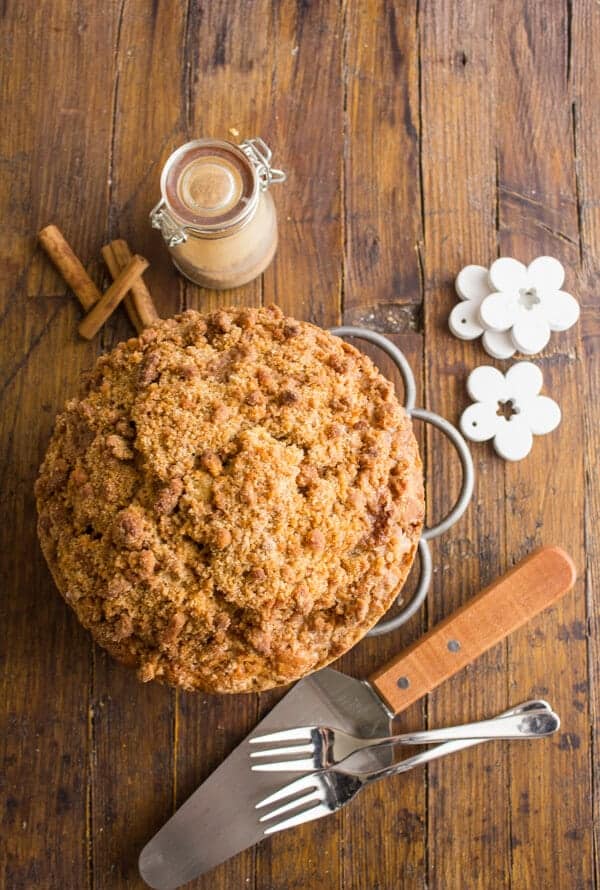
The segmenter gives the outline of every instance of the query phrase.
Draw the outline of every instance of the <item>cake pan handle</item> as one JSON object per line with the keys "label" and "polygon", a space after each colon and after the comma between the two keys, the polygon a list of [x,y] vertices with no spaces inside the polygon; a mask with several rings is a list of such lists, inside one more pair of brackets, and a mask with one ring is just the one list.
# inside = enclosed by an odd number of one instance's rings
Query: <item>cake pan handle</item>
{"label": "cake pan handle", "polygon": [[443,417],[428,410],[416,408],[416,384],[410,364],[402,351],[384,335],[365,328],[350,326],[343,326],[330,329],[332,334],[341,337],[351,337],[372,343],[388,355],[397,367],[404,382],[404,406],[411,418],[430,423],[447,436],[457,452],[462,468],[462,485],[457,501],[447,515],[431,527],[424,528],[418,547],[420,563],[420,575],[417,587],[409,602],[393,617],[382,621],[369,631],[368,636],[378,636],[395,630],[411,618],[418,610],[427,596],[432,576],[432,561],[428,541],[439,536],[451,528],[463,515],[472,497],[474,485],[474,468],[471,453],[464,438],[457,428]]}

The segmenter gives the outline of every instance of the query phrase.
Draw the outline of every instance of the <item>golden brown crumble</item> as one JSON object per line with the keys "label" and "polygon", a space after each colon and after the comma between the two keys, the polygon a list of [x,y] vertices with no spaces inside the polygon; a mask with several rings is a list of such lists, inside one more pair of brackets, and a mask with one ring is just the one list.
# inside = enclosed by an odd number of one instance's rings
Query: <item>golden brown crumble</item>
{"label": "golden brown crumble", "polygon": [[285,317],[274,306],[263,309],[222,310],[205,317],[191,311],[150,328],[99,359],[80,392],[59,415],[36,487],[41,545],[60,591],[96,640],[120,660],[137,668],[139,678],[217,692],[256,691],[283,684],[325,665],[352,646],[382,616],[398,594],[412,563],[424,516],[421,465],[409,419],[370,360],[349,345],[314,326]]}

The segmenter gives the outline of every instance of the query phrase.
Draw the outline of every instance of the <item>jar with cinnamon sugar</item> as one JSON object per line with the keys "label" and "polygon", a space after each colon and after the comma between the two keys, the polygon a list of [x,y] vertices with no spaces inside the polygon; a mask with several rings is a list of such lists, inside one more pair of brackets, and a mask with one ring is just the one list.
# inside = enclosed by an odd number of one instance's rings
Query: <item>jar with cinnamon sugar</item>
{"label": "jar with cinnamon sugar", "polygon": [[192,281],[206,287],[221,289],[240,286],[259,276],[272,260],[277,248],[277,224],[275,206],[269,189],[272,183],[285,181],[285,174],[271,166],[271,151],[261,138],[247,139],[239,145],[226,141],[207,138],[192,141],[178,148],[168,159],[161,173],[161,199],[150,215],[152,226],[161,230],[175,266]]}

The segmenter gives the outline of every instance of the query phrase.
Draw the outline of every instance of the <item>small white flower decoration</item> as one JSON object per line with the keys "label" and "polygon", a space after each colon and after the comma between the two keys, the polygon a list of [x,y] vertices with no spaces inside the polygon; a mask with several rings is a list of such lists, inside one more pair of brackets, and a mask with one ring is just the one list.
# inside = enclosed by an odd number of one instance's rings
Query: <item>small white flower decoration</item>
{"label": "small white flower decoration", "polygon": [[455,289],[462,302],[454,307],[449,318],[449,325],[452,332],[456,337],[466,340],[474,339],[482,335],[484,330],[479,319],[479,311],[481,303],[491,292],[487,268],[477,265],[468,265],[459,272],[455,282]]}
{"label": "small white flower decoration", "polygon": [[467,390],[474,402],[463,413],[460,420],[460,426],[463,433],[469,440],[480,442],[493,439],[496,452],[506,460],[517,461],[528,455],[532,447],[533,436],[549,433],[557,427],[561,419],[561,412],[557,403],[551,398],[539,395],[543,382],[542,372],[533,363],[525,361],[513,364],[505,374],[491,366],[479,366],[468,376]]}
{"label": "small white flower decoration", "polygon": [[573,297],[560,289],[564,280],[564,269],[561,263],[553,257],[542,256],[536,259],[527,267],[517,260],[506,257],[496,260],[489,269],[476,265],[468,265],[459,272],[455,284],[461,302],[454,307],[449,318],[449,327],[453,334],[466,341],[482,336],[482,345],[487,353],[496,359],[509,359],[518,350],[525,354],[533,354],[546,347],[551,331],[564,331],[573,325],[579,317],[579,305]]}
{"label": "small white flower decoration", "polygon": [[455,288],[462,302],[454,307],[449,318],[449,326],[452,333],[457,337],[464,340],[473,340],[483,335],[482,344],[486,352],[493,357],[499,359],[507,359],[514,355],[516,348],[509,333],[485,330],[481,323],[480,316],[480,308],[484,299],[489,296],[494,288],[490,283],[488,268],[477,265],[468,265],[459,272],[455,282]]}
{"label": "small white flower decoration", "polygon": [[505,257],[497,260],[490,266],[489,279],[495,292],[484,298],[480,305],[479,316],[482,326],[487,330],[499,333],[509,331],[514,345],[520,352],[530,355],[539,352],[547,345],[552,331],[566,331],[579,319],[579,304],[571,295],[560,289],[564,281],[565,272],[561,263],[553,257],[543,256],[535,259],[527,267],[516,259]]}

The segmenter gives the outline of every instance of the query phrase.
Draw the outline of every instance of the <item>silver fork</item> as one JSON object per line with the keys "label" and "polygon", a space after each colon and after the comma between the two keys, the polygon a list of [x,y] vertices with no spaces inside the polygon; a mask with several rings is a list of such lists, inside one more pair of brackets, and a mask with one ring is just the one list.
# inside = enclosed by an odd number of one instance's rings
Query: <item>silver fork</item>
{"label": "silver fork", "polygon": [[[537,735],[535,721],[538,714],[542,717],[552,711],[551,707],[545,700],[530,700],[492,719],[434,730],[412,732],[383,738],[360,738],[341,730],[322,726],[305,726],[259,736],[249,740],[251,745],[264,745],[262,749],[254,751],[249,755],[253,760],[252,771],[268,771],[303,772],[329,768],[340,764],[354,753],[362,749],[393,747],[400,745],[422,745],[461,739],[519,739]],[[287,742],[299,742],[281,747],[276,745]],[[255,762],[266,758],[272,758],[265,762]]]}
{"label": "silver fork", "polygon": [[[391,766],[369,771],[358,772],[344,771],[340,766],[311,773],[285,786],[256,804],[256,809],[263,809],[279,801],[288,799],[286,803],[267,812],[259,818],[259,822],[271,822],[263,832],[268,835],[333,813],[348,803],[367,785],[386,777],[406,772],[416,767],[461,750],[480,744],[489,739],[461,739],[442,743]],[[559,730],[560,724],[559,716],[550,710],[536,716],[537,731],[531,738],[545,737]],[[293,815],[278,821],[271,821],[293,810]]]}

